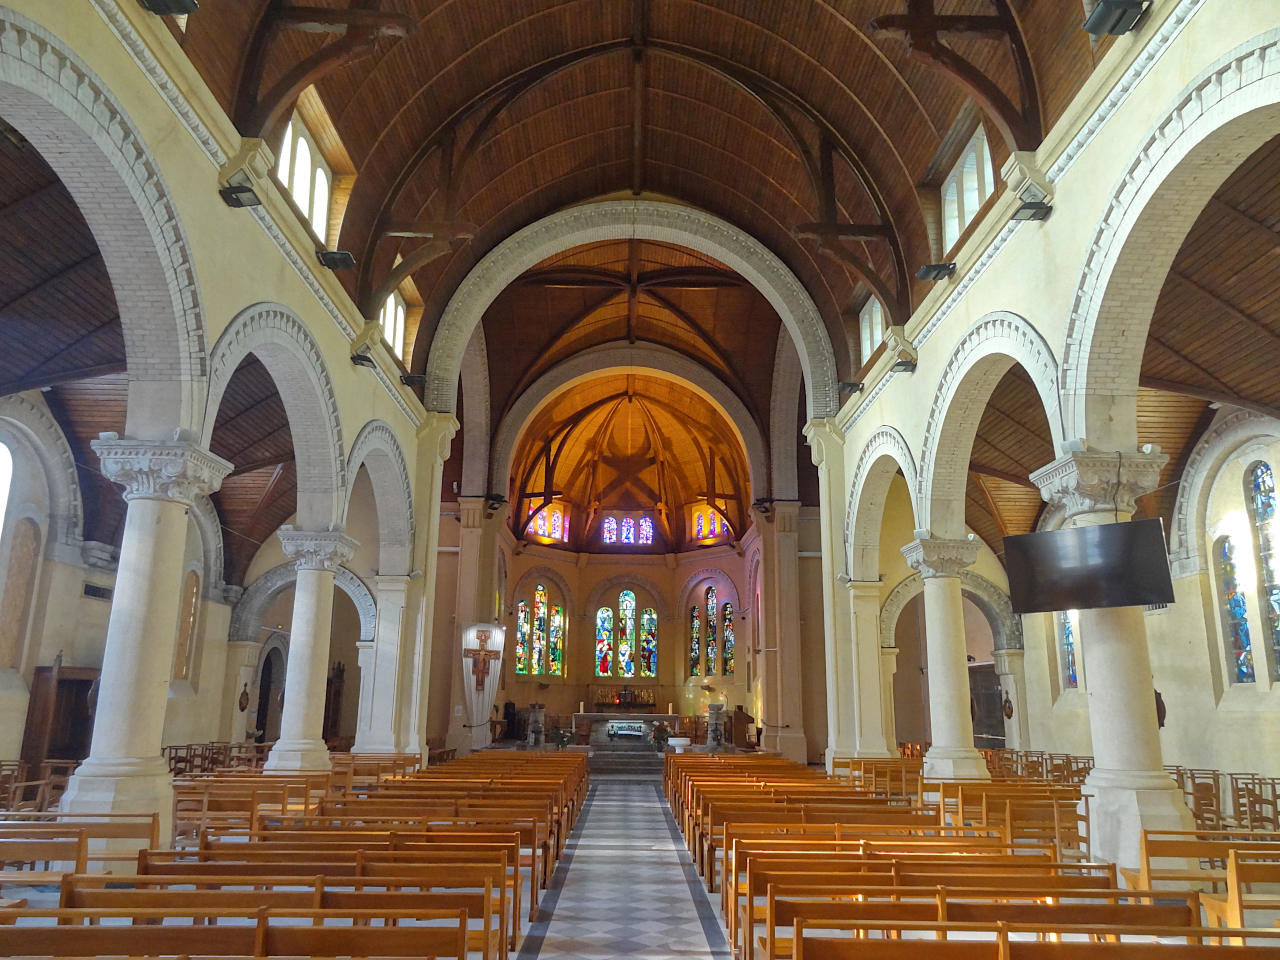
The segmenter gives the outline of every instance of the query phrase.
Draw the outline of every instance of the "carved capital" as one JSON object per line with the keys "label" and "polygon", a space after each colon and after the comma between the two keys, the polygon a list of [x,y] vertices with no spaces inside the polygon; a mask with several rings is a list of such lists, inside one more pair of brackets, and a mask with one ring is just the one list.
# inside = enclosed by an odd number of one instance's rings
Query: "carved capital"
{"label": "carved capital", "polygon": [[1030,480],[1038,486],[1043,498],[1049,503],[1063,508],[1068,519],[1082,514],[1103,512],[1130,515],[1134,510],[1136,498],[1158,487],[1160,471],[1169,458],[1154,447],[1152,453],[1086,450],[1071,452],[1030,475]]}
{"label": "carved capital", "polygon": [[844,443],[843,433],[832,418],[823,418],[809,421],[804,428],[804,434],[810,445],[812,460],[815,466],[821,466],[829,461],[837,460],[842,454]]}
{"label": "carved capital", "polygon": [[359,543],[339,531],[322,531],[316,532],[299,530],[289,525],[281,526],[277,534],[282,544],[283,551],[288,558],[293,560],[298,570],[322,570],[335,571],[353,555]]}
{"label": "carved capital", "polygon": [[451,413],[435,412],[427,412],[423,417],[417,432],[420,454],[433,453],[442,462],[449,457],[451,442],[459,427],[458,421]]}
{"label": "carved capital", "polygon": [[953,540],[926,538],[914,540],[900,549],[909,565],[920,572],[922,578],[949,577],[959,577],[962,570],[972,565],[977,557],[979,545],[976,539]]}
{"label": "carved capital", "polygon": [[137,499],[172,500],[191,507],[198,496],[215,492],[233,467],[231,463],[194,445],[186,431],[177,430],[170,441],[148,441],[123,438],[113,432],[101,434],[89,444],[99,458],[103,475],[109,480],[124,488],[124,497],[127,501]]}

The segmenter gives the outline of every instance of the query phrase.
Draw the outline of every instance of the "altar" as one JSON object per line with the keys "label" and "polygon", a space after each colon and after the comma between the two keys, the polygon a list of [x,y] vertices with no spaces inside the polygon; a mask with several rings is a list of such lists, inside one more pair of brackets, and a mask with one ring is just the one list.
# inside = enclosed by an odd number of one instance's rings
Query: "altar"
{"label": "altar", "polygon": [[659,722],[664,723],[673,736],[677,732],[679,716],[671,714],[612,712],[573,713],[571,720],[572,731],[576,739],[580,742],[579,734],[586,734],[588,743],[595,745],[605,745],[611,742],[653,742],[653,726]]}

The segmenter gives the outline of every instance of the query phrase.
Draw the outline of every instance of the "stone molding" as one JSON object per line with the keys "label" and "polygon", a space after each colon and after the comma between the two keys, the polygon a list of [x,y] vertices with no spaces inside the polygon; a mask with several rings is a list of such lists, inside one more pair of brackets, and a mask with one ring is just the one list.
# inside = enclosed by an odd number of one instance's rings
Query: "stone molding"
{"label": "stone molding", "polygon": [[[347,465],[347,475],[353,482],[361,466],[367,469],[374,489],[379,535],[379,571],[388,575],[408,572],[415,529],[412,488],[407,463],[399,440],[390,426],[382,420],[372,420],[363,426],[353,442]],[[350,494],[348,490],[347,509],[350,504]]]}
{"label": "stone molding", "polygon": [[306,531],[285,524],[277,532],[284,554],[293,561],[298,570],[320,570],[335,571],[352,557],[358,545],[356,541],[343,533],[335,531]]}
{"label": "stone molding", "polygon": [[975,370],[984,360],[1003,357],[1023,367],[1035,384],[1049,424],[1054,450],[1062,450],[1064,438],[1057,365],[1052,349],[1041,334],[1024,316],[999,310],[981,318],[960,338],[942,371],[926,423],[917,484],[916,503],[922,527],[937,527],[942,519],[932,516],[936,492],[954,496],[958,488],[962,500],[969,456],[966,449],[962,458],[942,458],[942,451],[952,452],[957,434],[971,437],[996,385],[1012,363],[1002,367],[994,363]]}
{"label": "stone molding", "polygon": [[[730,576],[722,569],[706,567],[696,571],[687,577],[678,595],[682,601],[677,610],[682,610],[687,606],[691,606],[695,595],[702,602],[706,602],[701,593],[714,581],[717,588],[717,608],[722,607],[724,602],[732,602],[736,614],[739,612],[740,600],[736,586]],[[723,591],[726,596],[720,596]]]}
{"label": "stone molding", "polygon": [[1042,497],[1049,503],[1063,506],[1066,519],[1089,513],[1112,512],[1128,516],[1134,511],[1136,498],[1158,487],[1160,471],[1169,458],[1164,454],[1126,453],[1089,450],[1071,452],[1029,476],[1041,491]]}
{"label": "stone molding", "polygon": [[175,431],[174,439],[166,441],[149,441],[124,438],[113,432],[103,433],[89,444],[99,458],[103,475],[110,481],[122,487],[125,501],[145,499],[176,501],[190,508],[197,497],[217,490],[225,476],[234,468],[232,464],[213,454],[196,446],[183,431]]}
{"label": "stone molding", "polygon": [[[900,469],[906,482],[914,519],[919,525],[918,480],[916,464],[908,443],[902,433],[892,425],[882,425],[867,440],[856,464],[847,504],[844,527],[844,544],[848,575],[875,575],[879,570],[859,571],[854,549],[859,546],[873,547],[878,560],[879,536],[888,488],[894,473]],[[863,508],[868,484],[874,482],[877,486],[872,503]],[[884,458],[890,459],[895,466],[894,470],[880,469]]]}
{"label": "stone molding", "polygon": [[221,524],[215,508],[207,495],[200,495],[194,498],[189,515],[196,526],[201,539],[203,559],[202,582],[202,595],[209,601],[224,603],[225,592],[224,571],[224,547]]}
{"label": "stone molding", "polygon": [[835,356],[820,313],[805,288],[780,259],[749,234],[723,220],[689,206],[641,200],[591,202],[557,212],[515,233],[486,254],[456,289],[442,315],[432,342],[426,370],[428,385],[424,400],[430,410],[454,412],[459,371],[468,339],[491,301],[519,274],[550,255],[592,241],[632,237],[679,244],[714,257],[741,274],[770,302],[795,340],[805,374],[810,418],[833,416],[839,409]]}
{"label": "stone molding", "polygon": [[959,577],[962,571],[976,561],[980,545],[976,539],[958,540],[934,538],[914,539],[900,549],[908,564],[919,572],[923,579],[951,577]]}
{"label": "stone molding", "polygon": [[502,598],[504,619],[509,608],[514,609],[515,604],[523,597],[532,597],[534,589],[539,582],[553,584],[562,597],[566,617],[584,616],[586,612],[578,610],[572,589],[564,577],[549,566],[539,565],[525,572],[510,590],[510,595]]}
{"label": "stone molding", "polygon": [[[297,569],[294,563],[283,563],[265,572],[244,590],[235,603],[232,611],[228,633],[229,641],[258,644],[262,619],[273,600],[284,590],[296,582]],[[360,642],[372,642],[375,634],[377,606],[373,596],[360,578],[346,567],[339,567],[335,572],[334,586],[346,593],[358,611],[360,623]],[[287,635],[287,631],[273,631],[273,636]],[[259,661],[265,659],[269,640]]]}
{"label": "stone molding", "polygon": [[[1070,312],[1063,356],[1063,391],[1068,421],[1075,436],[1089,436],[1087,396],[1091,393],[1109,395],[1118,389],[1132,390],[1141,356],[1141,346],[1119,351],[1099,338],[1098,321],[1108,287],[1134,232],[1155,194],[1165,186],[1191,151],[1219,129],[1246,112],[1280,100],[1280,32],[1279,27],[1258,36],[1220,58],[1191,81],[1159,119],[1115,185],[1088,250]],[[1149,273],[1153,262],[1171,259],[1186,232],[1163,229],[1157,257],[1148,249],[1144,249],[1135,268]],[[1162,224],[1173,216],[1190,223],[1202,207],[1197,196],[1191,209],[1157,212]],[[1123,327],[1126,341],[1133,340],[1132,322],[1117,322],[1107,326]],[[1184,0],[1183,8],[1198,8],[1198,1]],[[1123,321],[1135,308],[1122,304]]]}
{"label": "stone molding", "polygon": [[83,504],[75,460],[64,433],[50,412],[40,391],[33,391],[22,394],[14,394],[0,398],[0,420],[11,429],[26,436],[43,468],[50,495],[50,523],[53,532],[46,547],[52,548],[56,543],[77,548],[83,538]]}
{"label": "stone molding", "polygon": [[[618,594],[624,589],[631,589],[645,592],[652,596],[659,620],[667,619],[670,615],[666,596],[657,585],[645,577],[633,574],[620,574],[608,578],[597,584],[590,593],[585,607],[581,616],[594,618],[596,611],[601,607],[606,605],[605,601],[608,597],[608,606],[616,611]],[[645,605],[637,599],[638,608],[642,609]]]}
{"label": "stone molding", "polygon": [[263,363],[277,388],[286,410],[295,451],[299,516],[310,516],[305,522],[325,526],[338,520],[347,500],[348,480],[339,408],[334,387],[318,343],[302,319],[283,305],[261,301],[242,310],[221,334],[211,353],[208,397],[202,441],[209,445],[222,398],[237,367],[251,353]]}
{"label": "stone molding", "polygon": [[[463,435],[462,494],[480,496],[490,492],[489,477],[489,462],[492,415],[490,407],[491,394],[487,347],[482,324],[477,324],[464,353],[460,372],[463,401]],[[498,478],[504,485],[501,489],[505,490],[505,478]]]}
{"label": "stone molding", "polygon": [[780,328],[775,352],[769,420],[769,436],[771,471],[771,495],[778,500],[798,500],[798,440],[795,427],[799,416],[799,400],[803,385],[803,371],[793,341],[785,328]]}
{"label": "stone molding", "polygon": [[[1010,600],[1006,592],[987,578],[970,569],[962,569],[959,573],[962,591],[982,610],[992,628],[997,656],[1003,651],[1022,651],[1024,644],[1020,616],[1013,613]],[[896,625],[904,608],[914,597],[923,592],[923,578],[918,571],[903,579],[890,591],[880,610],[880,634],[882,647],[893,647]]]}

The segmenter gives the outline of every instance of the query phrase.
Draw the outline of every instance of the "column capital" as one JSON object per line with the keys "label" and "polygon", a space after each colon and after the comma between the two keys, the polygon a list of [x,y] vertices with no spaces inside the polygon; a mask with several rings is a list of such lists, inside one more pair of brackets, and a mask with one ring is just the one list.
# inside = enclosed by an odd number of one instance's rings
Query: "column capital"
{"label": "column capital", "polygon": [[99,458],[103,475],[112,482],[124,488],[124,500],[145,499],[175,501],[190,507],[197,497],[217,490],[225,476],[234,468],[231,463],[195,445],[187,431],[175,430],[172,439],[156,441],[127,438],[113,432],[103,432],[89,444]]}
{"label": "column capital", "polygon": [[417,431],[420,452],[430,450],[442,461],[448,459],[450,451],[450,444],[459,429],[459,422],[452,413],[429,411],[423,415]]}
{"label": "column capital", "polygon": [[1149,445],[1148,451],[1116,451],[1080,450],[1072,451],[1031,474],[1030,479],[1040,489],[1043,499],[1053,505],[1063,507],[1068,519],[1082,514],[1103,512],[1130,515],[1134,510],[1136,498],[1158,487],[1160,471],[1169,458],[1155,446]]}
{"label": "column capital", "polygon": [[802,430],[811,448],[811,457],[815,466],[821,466],[829,459],[833,459],[842,455],[844,444],[844,435],[833,418],[822,418],[809,421]]}
{"label": "column capital", "polygon": [[377,593],[404,593],[411,578],[409,575],[379,575],[373,577]]}
{"label": "column capital", "polygon": [[482,496],[459,496],[457,500],[459,512],[459,518],[461,525],[464,529],[477,529],[483,526],[485,518],[487,499]]}
{"label": "column capital", "polygon": [[298,570],[324,570],[333,571],[350,559],[358,545],[357,541],[338,531],[305,531],[286,525],[281,527],[277,534],[282,544],[283,551],[288,558],[294,561]]}
{"label": "column capital", "polygon": [[976,539],[951,540],[918,536],[925,531],[916,531],[918,537],[900,549],[908,564],[920,572],[923,578],[958,577],[962,570],[972,565],[977,557],[979,545]]}
{"label": "column capital", "polygon": [[865,600],[874,599],[879,604],[882,583],[878,581],[849,580],[846,585],[853,600]]}

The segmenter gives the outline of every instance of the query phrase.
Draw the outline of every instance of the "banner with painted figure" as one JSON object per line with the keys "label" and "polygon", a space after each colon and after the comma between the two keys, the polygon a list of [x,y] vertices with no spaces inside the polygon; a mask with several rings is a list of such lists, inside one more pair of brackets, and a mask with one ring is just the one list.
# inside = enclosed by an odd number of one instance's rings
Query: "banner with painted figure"
{"label": "banner with painted figure", "polygon": [[490,744],[490,717],[499,687],[506,628],[492,624],[473,624],[463,629],[462,638],[462,671],[469,730],[472,749],[480,749]]}

